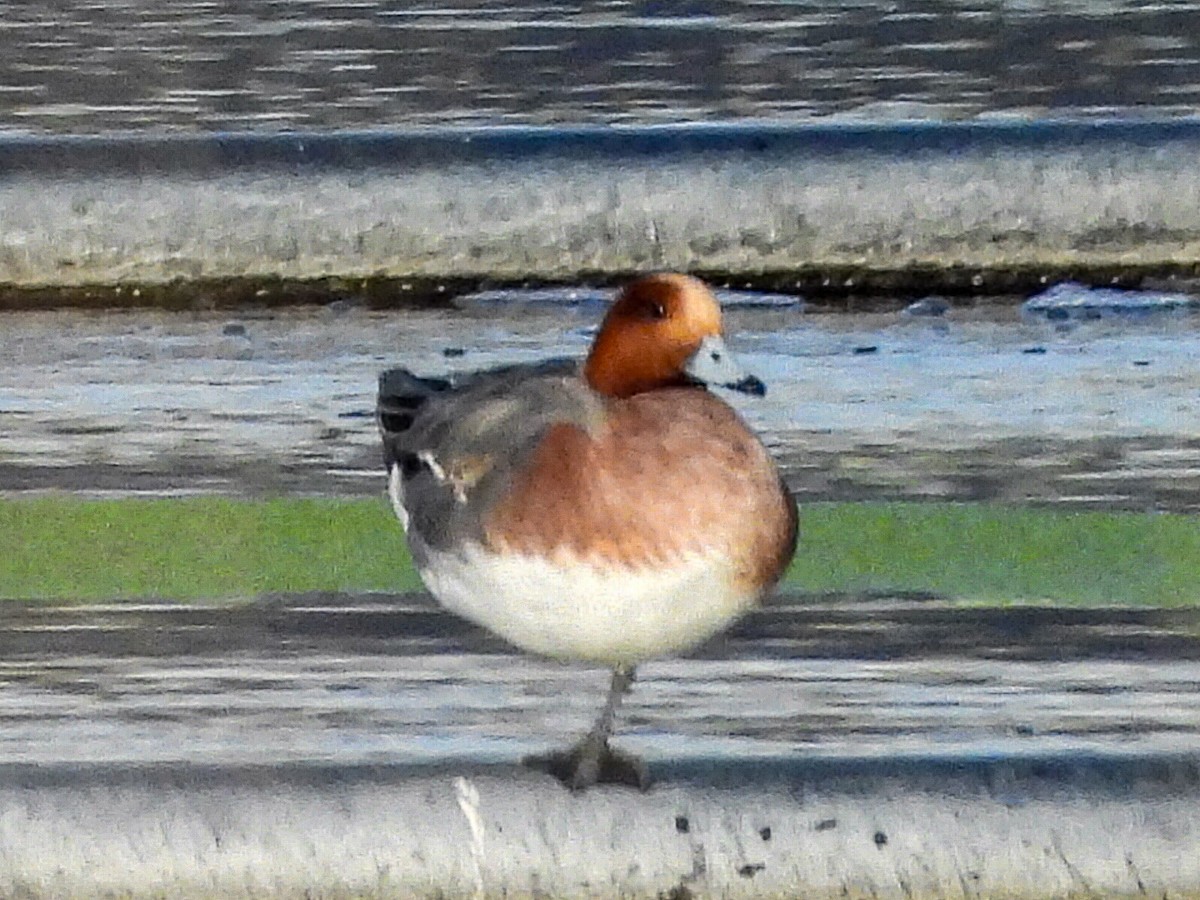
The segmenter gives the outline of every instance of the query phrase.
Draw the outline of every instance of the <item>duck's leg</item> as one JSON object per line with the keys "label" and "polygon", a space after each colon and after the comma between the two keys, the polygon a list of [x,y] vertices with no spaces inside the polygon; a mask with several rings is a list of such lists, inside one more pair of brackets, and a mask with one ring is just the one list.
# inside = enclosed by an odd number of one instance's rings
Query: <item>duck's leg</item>
{"label": "duck's leg", "polygon": [[608,743],[618,709],[625,694],[631,690],[635,674],[634,666],[617,665],[614,669],[610,688],[605,705],[592,728],[576,745],[566,752],[525,760],[528,765],[547,772],[557,778],[572,790],[582,790],[597,783],[620,784],[645,790],[648,786],[648,777],[641,759],[613,750]]}

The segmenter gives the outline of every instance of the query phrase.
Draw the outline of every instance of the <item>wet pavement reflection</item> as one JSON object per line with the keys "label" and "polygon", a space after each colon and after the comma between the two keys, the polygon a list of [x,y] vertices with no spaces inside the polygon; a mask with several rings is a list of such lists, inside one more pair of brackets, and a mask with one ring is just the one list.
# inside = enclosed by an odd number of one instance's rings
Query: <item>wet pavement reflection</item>
{"label": "wet pavement reflection", "polygon": [[[800,499],[936,498],[1180,510],[1200,508],[1200,328],[1200,316],[1172,316],[1161,321],[1023,322],[1011,306],[960,307],[934,319],[897,313],[826,314],[789,306],[736,308],[737,295],[727,295],[733,348],[770,389],[763,400],[730,399],[770,443]],[[464,302],[458,310],[386,313],[359,308],[351,301],[331,307],[225,314],[210,312],[15,313],[8,315],[0,374],[0,490],[8,494],[67,489],[97,495],[216,493],[250,494],[289,493],[378,495],[383,489],[372,411],[376,375],[386,365],[403,364],[425,374],[440,374],[564,354],[583,355],[602,308],[603,293],[574,303],[509,302]]]}
{"label": "wet pavement reflection", "polygon": [[[312,763],[339,765],[426,763],[455,758],[506,763],[573,739],[592,719],[608,680],[606,671],[532,659],[435,607],[428,597],[315,595],[219,606],[127,605],[87,608],[5,605],[0,611],[0,763],[102,763],[217,765]],[[690,657],[646,664],[623,711],[620,742],[660,762],[707,758],[960,757],[1150,756],[1195,751],[1200,725],[1200,614],[1186,610],[955,609],[909,597],[790,597],[752,616]]]}
{"label": "wet pavement reflection", "polygon": [[[603,695],[606,672],[530,659],[433,606],[428,596],[317,596],[248,599],[212,606],[129,604],[81,608],[6,603],[0,612],[0,763],[261,764],[401,765],[452,759],[507,762],[561,743],[586,729]],[[782,461],[790,483],[803,500],[914,497],[1190,510],[1200,507],[1198,321],[1046,323],[1022,321],[1012,306],[958,307],[932,319],[893,312],[831,315],[785,304],[744,306],[727,294],[733,348],[771,387],[764,401],[737,402]],[[354,305],[242,313],[26,313],[9,315],[0,372],[0,490],[12,497],[64,490],[91,496],[192,493],[379,495],[383,488],[371,410],[376,372],[397,361],[432,374],[585,351],[605,295],[478,299],[441,311],[383,313]],[[1195,752],[1200,724],[1200,614],[1187,610],[963,609],[912,596],[785,597],[684,659],[646,664],[622,718],[622,742],[653,761],[723,758],[1133,756]]]}

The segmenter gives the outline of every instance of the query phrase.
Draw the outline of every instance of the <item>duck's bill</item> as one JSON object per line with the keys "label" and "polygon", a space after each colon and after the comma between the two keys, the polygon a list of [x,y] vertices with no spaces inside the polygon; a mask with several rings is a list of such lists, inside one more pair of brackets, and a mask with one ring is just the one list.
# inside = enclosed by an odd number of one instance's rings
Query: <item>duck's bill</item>
{"label": "duck's bill", "polygon": [[743,379],[733,383],[728,383],[723,386],[732,390],[748,394],[759,397],[765,396],[766,392],[766,384],[756,376],[748,374]]}
{"label": "duck's bill", "polygon": [[704,339],[686,363],[684,370],[692,378],[707,385],[718,386],[756,396],[763,396],[766,392],[766,386],[760,379],[741,368],[736,359],[730,352],[720,336],[711,336]]}

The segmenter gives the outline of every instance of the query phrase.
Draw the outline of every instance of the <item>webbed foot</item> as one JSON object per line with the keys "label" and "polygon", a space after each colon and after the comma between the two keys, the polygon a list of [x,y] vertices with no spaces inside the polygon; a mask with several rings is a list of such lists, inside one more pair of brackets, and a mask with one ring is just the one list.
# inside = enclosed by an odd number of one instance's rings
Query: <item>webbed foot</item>
{"label": "webbed foot", "polygon": [[609,784],[635,788],[644,791],[651,785],[644,762],[640,758],[614,749],[605,741],[585,739],[567,751],[528,757],[522,763],[528,767],[552,775],[571,791],[581,791],[598,784]]}

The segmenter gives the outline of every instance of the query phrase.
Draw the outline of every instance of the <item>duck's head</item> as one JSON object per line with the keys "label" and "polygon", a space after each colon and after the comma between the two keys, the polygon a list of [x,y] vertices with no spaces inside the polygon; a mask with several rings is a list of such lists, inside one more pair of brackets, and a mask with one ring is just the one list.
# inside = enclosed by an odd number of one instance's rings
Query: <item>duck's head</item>
{"label": "duck's head", "polygon": [[611,397],[627,397],[658,388],[699,384],[718,386],[759,396],[765,394],[764,382],[742,370],[723,342],[720,304],[702,281],[682,274],[657,274],[638,279],[624,289],[606,315],[584,366],[584,378],[595,391]]}

